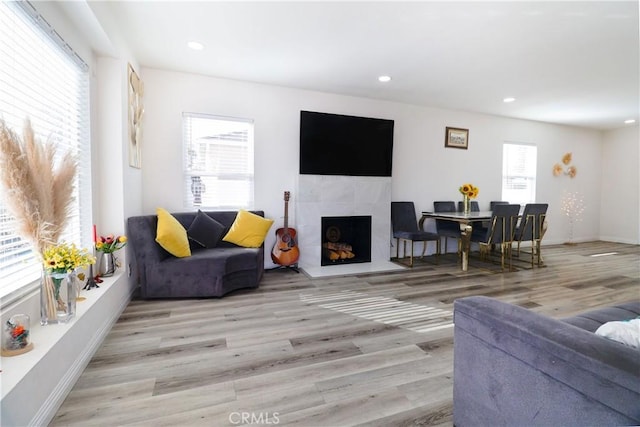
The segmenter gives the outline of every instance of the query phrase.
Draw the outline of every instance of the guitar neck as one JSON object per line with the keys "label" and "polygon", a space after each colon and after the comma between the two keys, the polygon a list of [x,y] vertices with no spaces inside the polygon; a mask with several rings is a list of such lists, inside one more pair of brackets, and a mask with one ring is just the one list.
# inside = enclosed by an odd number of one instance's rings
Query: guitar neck
{"label": "guitar neck", "polygon": [[288,202],[289,201],[285,200],[284,211],[284,229],[286,233],[288,230]]}

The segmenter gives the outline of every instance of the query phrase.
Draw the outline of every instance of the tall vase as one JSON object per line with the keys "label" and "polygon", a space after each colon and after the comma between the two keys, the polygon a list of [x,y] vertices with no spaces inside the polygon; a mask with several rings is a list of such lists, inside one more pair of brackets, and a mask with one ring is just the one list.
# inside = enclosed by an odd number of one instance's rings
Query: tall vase
{"label": "tall vase", "polygon": [[470,199],[468,195],[463,195],[463,213],[466,215],[470,213]]}
{"label": "tall vase", "polygon": [[74,272],[68,273],[51,273],[45,271],[42,276],[40,293],[41,293],[40,303],[41,321],[42,325],[62,323],[66,323],[74,317],[76,310],[76,290],[75,281],[77,280]]}
{"label": "tall vase", "polygon": [[101,252],[100,255],[97,275],[104,277],[108,277],[112,276],[115,272],[116,268],[116,261],[115,257],[113,253],[107,253]]}

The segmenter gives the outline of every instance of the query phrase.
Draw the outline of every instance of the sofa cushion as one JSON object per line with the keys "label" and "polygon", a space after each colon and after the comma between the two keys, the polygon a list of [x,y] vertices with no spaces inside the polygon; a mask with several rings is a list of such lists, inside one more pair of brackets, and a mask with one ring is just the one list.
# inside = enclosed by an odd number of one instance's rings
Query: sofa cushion
{"label": "sofa cushion", "polygon": [[[148,266],[145,273],[148,281],[153,287],[147,286],[145,297],[162,298],[203,297],[220,296],[234,289],[243,288],[257,287],[258,270],[262,265],[262,248],[243,248],[235,246],[226,248],[204,249],[193,252],[192,256],[185,258],[170,257],[152,266]],[[241,283],[233,283],[234,277],[243,279]]]}
{"label": "sofa cushion", "polygon": [[191,254],[187,233],[185,229],[169,212],[162,208],[157,208],[156,212],[158,219],[156,235],[155,241],[168,252],[177,257],[189,257]]}
{"label": "sofa cushion", "polygon": [[640,316],[640,302],[635,301],[589,311],[577,315],[569,318],[561,319],[565,322],[573,325],[590,332],[594,332],[602,325],[607,322],[625,320],[629,320]]}
{"label": "sofa cushion", "polygon": [[226,230],[225,226],[200,210],[199,209],[194,220],[188,229],[187,234],[189,238],[197,243],[201,246],[208,249],[215,248]]}
{"label": "sofa cushion", "polygon": [[270,228],[274,221],[260,216],[244,210],[239,210],[235,219],[228,232],[222,240],[244,247],[256,248],[262,245]]}

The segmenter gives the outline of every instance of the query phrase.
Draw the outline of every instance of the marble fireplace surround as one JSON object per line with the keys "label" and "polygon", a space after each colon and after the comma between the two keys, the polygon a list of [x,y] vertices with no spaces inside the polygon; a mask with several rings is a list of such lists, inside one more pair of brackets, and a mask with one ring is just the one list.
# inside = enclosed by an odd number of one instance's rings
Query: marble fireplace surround
{"label": "marble fireplace surround", "polygon": [[[312,277],[317,277],[404,269],[390,261],[391,228],[390,215],[391,191],[391,177],[363,177],[320,175],[299,175],[297,197],[295,203],[297,238],[300,251],[299,267]],[[321,266],[321,216],[353,216],[355,215],[370,215],[372,219],[371,262],[331,266]]]}

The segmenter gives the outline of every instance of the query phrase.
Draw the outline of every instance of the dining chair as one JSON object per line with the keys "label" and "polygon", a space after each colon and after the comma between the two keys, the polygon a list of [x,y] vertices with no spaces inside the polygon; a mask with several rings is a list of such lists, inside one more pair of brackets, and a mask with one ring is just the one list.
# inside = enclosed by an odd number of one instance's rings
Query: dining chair
{"label": "dining chair", "polygon": [[549,204],[535,203],[525,205],[518,227],[516,228],[515,239],[517,243],[517,256],[520,257],[520,246],[523,241],[531,241],[531,263],[533,268],[536,256],[537,258],[537,265],[540,266],[542,261],[541,252],[541,241],[546,229],[546,214]]}
{"label": "dining chair", "polygon": [[[479,212],[480,210],[478,201],[470,201],[470,208],[471,212]],[[457,204],[458,210],[458,212],[463,212],[463,206],[464,202],[462,201],[458,201],[458,206]]]}
{"label": "dining chair", "polygon": [[[493,211],[495,206],[501,204],[509,204],[509,202],[507,201],[490,201],[490,211]],[[490,226],[490,222],[483,222],[482,225],[483,228],[488,229]],[[492,250],[494,250],[496,246],[492,246]]]}
{"label": "dining chair", "polygon": [[422,258],[426,251],[427,241],[436,241],[436,257],[440,252],[440,237],[437,233],[427,232],[419,229],[417,219],[414,203],[410,202],[391,202],[391,219],[393,236],[396,240],[396,259],[399,259],[399,244],[401,239],[404,243],[403,248],[403,258],[406,258],[406,244],[408,240],[411,245],[411,249],[409,267],[413,267],[414,249],[414,241],[423,241],[423,250],[421,256]]}
{"label": "dining chair", "polygon": [[509,204],[509,202],[507,201],[490,201],[490,210],[493,211],[495,205],[502,204]]}
{"label": "dining chair", "polygon": [[[452,238],[456,239],[457,245],[457,251],[459,254],[461,249],[460,244],[460,240],[461,236],[460,225],[454,221],[436,219],[436,233],[441,237],[445,237],[445,255],[448,251],[448,239]],[[439,213],[445,213],[456,212],[456,206],[454,201],[434,201],[434,212]]]}
{"label": "dining chair", "polygon": [[480,248],[480,254],[482,259],[488,259],[489,254],[493,245],[500,245],[501,260],[501,264],[503,271],[505,264],[505,258],[509,256],[509,269],[511,269],[512,261],[512,248],[519,215],[520,205],[514,204],[508,204],[504,205],[496,205],[493,210],[489,229],[473,230],[471,237],[471,241],[479,244]]}

